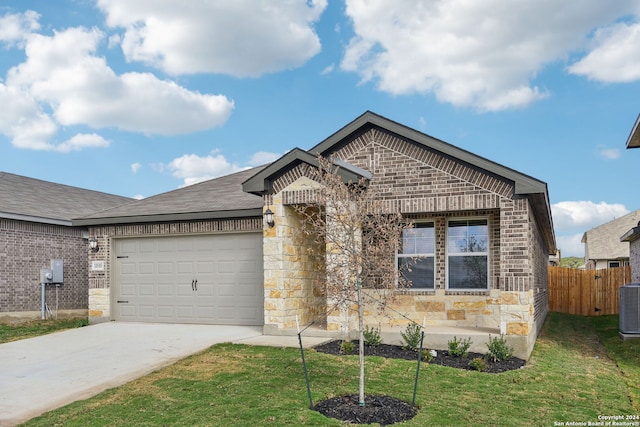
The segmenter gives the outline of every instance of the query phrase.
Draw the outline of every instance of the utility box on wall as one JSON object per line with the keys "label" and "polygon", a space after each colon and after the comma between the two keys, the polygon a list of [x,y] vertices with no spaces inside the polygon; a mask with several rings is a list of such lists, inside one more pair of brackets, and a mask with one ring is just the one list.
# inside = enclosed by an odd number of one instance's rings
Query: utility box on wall
{"label": "utility box on wall", "polygon": [[52,279],[51,283],[62,283],[64,282],[63,271],[63,260],[59,259],[52,259],[51,261]]}
{"label": "utility box on wall", "polygon": [[63,260],[57,259],[51,259],[51,269],[42,269],[40,272],[40,283],[47,284],[61,284],[64,282],[63,265],[64,265]]}

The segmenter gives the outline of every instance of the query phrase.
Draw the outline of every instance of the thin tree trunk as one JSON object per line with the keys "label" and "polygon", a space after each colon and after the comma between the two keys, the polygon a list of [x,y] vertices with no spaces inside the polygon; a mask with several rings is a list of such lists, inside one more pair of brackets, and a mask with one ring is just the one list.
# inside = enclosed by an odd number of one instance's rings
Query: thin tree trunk
{"label": "thin tree trunk", "polygon": [[364,346],[364,323],[363,319],[364,315],[364,311],[362,297],[361,285],[360,280],[357,284],[358,315],[359,341],[359,355],[360,369],[359,392],[359,402],[360,406],[365,406],[365,391],[364,386],[365,378],[364,361],[365,363]]}

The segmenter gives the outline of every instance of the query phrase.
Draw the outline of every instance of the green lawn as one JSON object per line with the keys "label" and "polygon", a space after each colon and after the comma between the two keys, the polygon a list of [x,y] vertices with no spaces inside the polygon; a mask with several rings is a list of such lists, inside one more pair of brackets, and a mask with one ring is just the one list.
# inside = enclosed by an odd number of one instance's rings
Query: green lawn
{"label": "green lawn", "polygon": [[77,318],[75,319],[47,320],[30,321],[30,322],[15,324],[0,324],[0,344],[12,341],[29,338],[54,332],[88,325],[88,320],[85,318]]}
{"label": "green lawn", "polygon": [[[590,318],[550,313],[526,368],[501,374],[490,374],[422,364],[417,400],[420,410],[414,419],[398,425],[409,426],[456,426],[519,425],[551,426],[569,422],[597,422],[599,415],[640,415],[640,341],[622,342],[617,336],[617,316]],[[225,344],[221,344],[140,379],[28,421],[27,426],[202,426],[344,426],[309,409],[299,350]],[[344,394],[358,393],[357,355],[344,358],[308,351],[306,356],[314,401]],[[367,358],[367,393],[392,395],[410,402],[412,398],[415,362]]]}

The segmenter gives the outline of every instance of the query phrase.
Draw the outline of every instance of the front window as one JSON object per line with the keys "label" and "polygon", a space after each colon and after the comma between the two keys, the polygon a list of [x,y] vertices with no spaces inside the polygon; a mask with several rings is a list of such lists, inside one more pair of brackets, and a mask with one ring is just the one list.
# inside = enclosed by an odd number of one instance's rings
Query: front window
{"label": "front window", "polygon": [[470,219],[468,220],[453,220],[448,222],[447,239],[448,285],[448,289],[488,289],[488,258],[489,244],[488,223],[486,219]]}
{"label": "front window", "polygon": [[401,252],[397,254],[398,260],[398,267],[409,287],[420,289],[434,289],[435,277],[434,269],[435,247],[435,233],[433,223],[416,223],[413,228],[404,229],[402,233],[402,245]]}

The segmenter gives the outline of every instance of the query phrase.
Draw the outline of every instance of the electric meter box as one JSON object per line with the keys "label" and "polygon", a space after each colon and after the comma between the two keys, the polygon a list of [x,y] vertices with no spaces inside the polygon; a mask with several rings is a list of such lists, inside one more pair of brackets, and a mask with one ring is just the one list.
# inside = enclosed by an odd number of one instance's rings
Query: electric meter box
{"label": "electric meter box", "polygon": [[63,260],[59,259],[53,259],[51,260],[51,264],[52,278],[51,283],[63,283],[64,279],[63,278]]}
{"label": "electric meter box", "polygon": [[49,283],[53,283],[53,271],[50,269],[41,269],[40,272],[40,283],[45,284]]}

